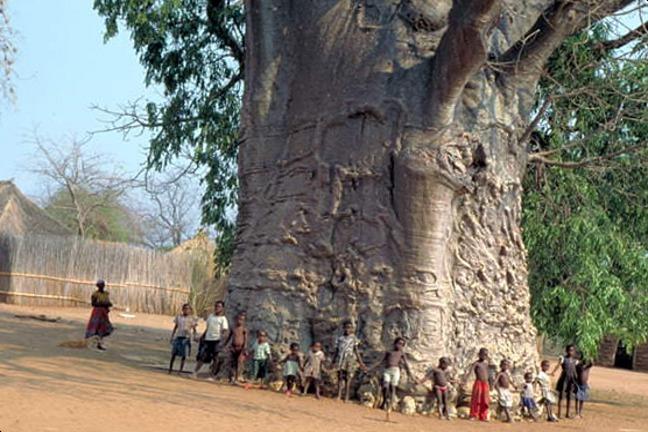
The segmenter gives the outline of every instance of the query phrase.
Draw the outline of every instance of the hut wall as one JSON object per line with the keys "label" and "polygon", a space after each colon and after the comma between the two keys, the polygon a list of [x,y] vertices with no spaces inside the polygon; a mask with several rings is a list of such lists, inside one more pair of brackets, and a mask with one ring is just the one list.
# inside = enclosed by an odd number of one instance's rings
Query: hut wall
{"label": "hut wall", "polygon": [[609,336],[605,336],[601,342],[599,348],[598,359],[597,363],[602,366],[609,367],[614,367],[615,363],[615,358],[619,341],[619,339],[615,337]]}
{"label": "hut wall", "polygon": [[634,356],[633,369],[639,371],[648,372],[648,344],[638,345],[635,349]]}

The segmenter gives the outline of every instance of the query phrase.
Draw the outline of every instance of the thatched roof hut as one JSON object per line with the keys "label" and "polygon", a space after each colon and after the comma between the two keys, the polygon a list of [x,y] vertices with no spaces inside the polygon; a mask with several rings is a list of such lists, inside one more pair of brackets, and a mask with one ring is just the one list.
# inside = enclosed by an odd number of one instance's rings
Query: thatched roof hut
{"label": "thatched roof hut", "polygon": [[45,234],[66,236],[73,234],[70,230],[52,218],[42,209],[29,199],[10,181],[0,181],[0,232],[19,236],[27,234]]}

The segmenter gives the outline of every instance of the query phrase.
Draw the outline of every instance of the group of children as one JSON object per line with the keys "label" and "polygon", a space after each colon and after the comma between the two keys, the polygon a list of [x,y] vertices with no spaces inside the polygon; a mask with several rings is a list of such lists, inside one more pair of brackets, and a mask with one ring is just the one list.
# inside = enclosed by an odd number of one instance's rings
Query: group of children
{"label": "group of children", "polygon": [[[513,396],[511,389],[521,392],[522,413],[537,421],[536,387],[540,389],[541,398],[539,402],[545,409],[548,421],[554,422],[560,417],[562,400],[566,399],[566,416],[570,417],[571,399],[575,400],[576,415],[582,418],[584,402],[588,399],[589,388],[588,383],[592,362],[577,358],[575,345],[567,345],[565,353],[551,373],[549,360],[542,361],[537,376],[530,372],[524,373],[524,383],[518,388],[511,377],[511,361],[501,360],[499,372],[492,377],[488,349],[479,349],[478,358],[468,370],[461,381],[464,385],[473,373],[475,378],[471,396],[470,419],[488,421],[492,385],[497,393],[498,411],[508,423],[512,421]],[[169,369],[171,374],[176,357],[181,357],[180,372],[184,369],[185,357],[191,353],[191,339],[199,341],[194,378],[204,364],[210,364],[212,377],[218,374],[221,364],[220,352],[227,349],[230,359],[230,383],[241,382],[246,362],[251,359],[252,370],[249,378],[263,388],[266,384],[274,364],[271,348],[266,331],[259,330],[249,352],[245,312],[237,315],[234,328],[230,330],[224,311],[224,303],[220,301],[215,303],[214,312],[207,317],[205,332],[197,338],[197,323],[188,304],[183,305],[182,314],[177,316],[171,337],[172,353]],[[406,340],[400,337],[395,340],[392,349],[386,351],[379,361],[371,367],[366,366],[358,349],[359,341],[350,322],[344,322],[342,334],[337,339],[331,365],[338,373],[337,399],[349,400],[352,382],[358,368],[366,373],[383,365],[382,384],[382,407],[390,411],[401,379],[401,370],[404,369],[412,383],[422,384],[428,381],[432,383],[431,396],[435,400],[440,418],[450,419],[448,404],[449,384],[457,384],[449,375],[450,361],[447,357],[440,358],[437,366],[433,368],[421,379],[416,379],[412,374],[405,351]],[[283,373],[283,388],[287,395],[292,395],[301,380],[303,395],[313,387],[316,399],[321,397],[320,386],[322,375],[328,364],[321,342],[314,342],[304,356],[300,351],[299,343],[291,343],[287,354],[278,361]],[[556,386],[557,399],[551,387],[551,378],[560,367],[561,373]],[[557,417],[553,412],[553,406],[558,403]]]}

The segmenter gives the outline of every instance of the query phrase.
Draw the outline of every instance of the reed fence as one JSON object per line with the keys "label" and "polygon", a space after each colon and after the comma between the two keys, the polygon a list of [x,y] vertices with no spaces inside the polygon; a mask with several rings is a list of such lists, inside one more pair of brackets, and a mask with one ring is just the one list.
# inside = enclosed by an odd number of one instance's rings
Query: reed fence
{"label": "reed fence", "polygon": [[89,303],[97,279],[105,279],[112,303],[118,308],[144,313],[171,314],[176,313],[184,302],[188,301],[199,263],[189,254],[176,253],[170,254],[124,244],[87,240],[76,237],[65,237],[41,235],[14,236],[9,234],[0,234],[0,302],[31,305],[81,306]]}

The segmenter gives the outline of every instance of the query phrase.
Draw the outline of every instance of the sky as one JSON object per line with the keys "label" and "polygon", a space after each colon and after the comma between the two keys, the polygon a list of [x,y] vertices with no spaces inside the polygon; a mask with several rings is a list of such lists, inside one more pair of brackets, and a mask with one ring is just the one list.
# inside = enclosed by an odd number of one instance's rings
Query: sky
{"label": "sky", "polygon": [[[152,90],[147,90],[144,84],[144,71],[138,61],[126,31],[105,44],[103,40],[103,21],[92,8],[92,0],[9,0],[9,12],[13,27],[17,34],[15,44],[18,50],[16,61],[14,82],[16,93],[14,105],[0,99],[0,180],[11,179],[28,195],[37,196],[42,192],[43,184],[29,170],[36,148],[30,140],[36,130],[40,136],[64,143],[72,136],[84,137],[87,133],[105,128],[105,116],[91,109],[92,104],[112,108],[143,96],[155,96]],[[94,152],[107,155],[129,172],[136,172],[145,159],[147,136],[125,138],[117,132],[94,135],[89,145]]]}

